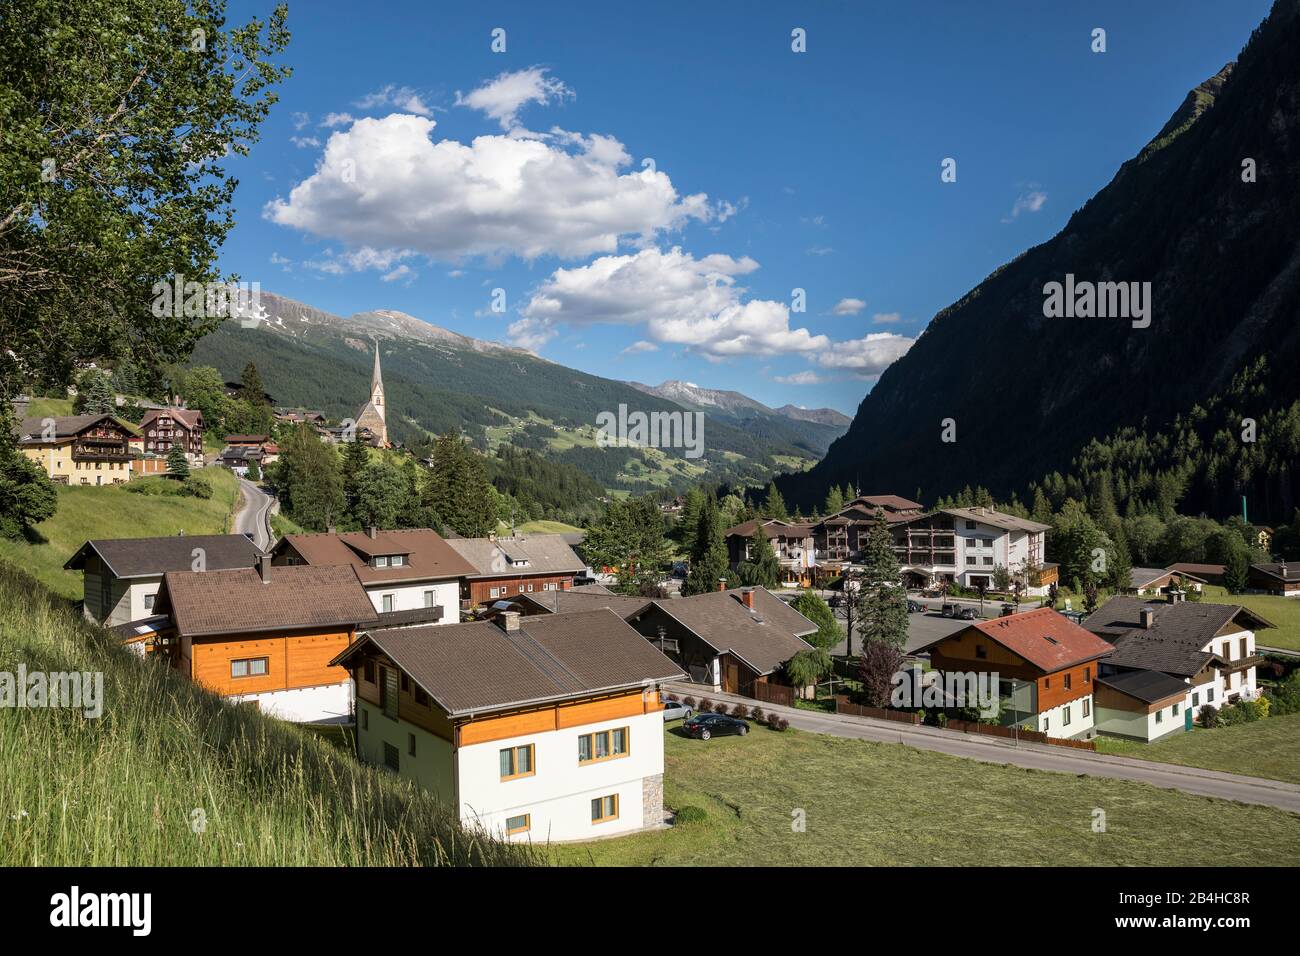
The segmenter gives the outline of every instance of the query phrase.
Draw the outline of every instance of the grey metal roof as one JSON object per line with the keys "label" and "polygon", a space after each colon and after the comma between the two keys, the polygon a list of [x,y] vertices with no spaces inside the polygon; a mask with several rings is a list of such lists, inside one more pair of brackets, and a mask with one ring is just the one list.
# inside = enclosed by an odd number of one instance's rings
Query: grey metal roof
{"label": "grey metal roof", "polygon": [[[450,539],[446,542],[476,570],[470,578],[510,577],[524,575],[573,573],[585,570],[585,566],[562,536],[557,534],[529,535],[511,537]],[[527,562],[522,566],[516,567],[515,562]]]}
{"label": "grey metal roof", "polygon": [[1098,677],[1097,681],[1126,695],[1150,704],[1176,696],[1180,697],[1188,691],[1188,686],[1185,682],[1158,671],[1134,670]]}
{"label": "grey metal roof", "polygon": [[375,646],[420,685],[443,710],[452,715],[476,713],[683,678],[685,673],[608,608],[594,611],[520,618],[518,630],[508,631],[494,623],[486,622],[370,631],[331,662],[345,665],[367,646]]}
{"label": "grey metal roof", "polygon": [[246,535],[179,535],[159,537],[109,539],[95,539],[86,542],[64,565],[64,569],[79,570],[84,568],[86,559],[93,550],[117,578],[155,577],[171,571],[192,571],[196,560],[195,549],[201,549],[205,569],[211,571],[254,567],[261,552]]}

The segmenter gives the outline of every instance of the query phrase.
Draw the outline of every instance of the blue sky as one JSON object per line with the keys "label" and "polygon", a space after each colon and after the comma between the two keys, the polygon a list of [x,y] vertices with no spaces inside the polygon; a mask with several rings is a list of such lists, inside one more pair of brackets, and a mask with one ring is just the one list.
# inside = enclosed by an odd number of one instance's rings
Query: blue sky
{"label": "blue sky", "polygon": [[[548,359],[608,377],[657,383],[670,378],[741,391],[771,405],[831,406],[851,414],[880,371],[943,309],[1001,264],[1054,234],[1158,130],[1189,90],[1234,57],[1270,6],[1265,0],[1146,3],[661,3],[616,9],[606,4],[313,3],[290,4],[291,43],[285,58],[295,69],[249,157],[235,159],[237,224],[222,252],[222,268],[264,288],[340,314],[382,308],[399,310],[468,335],[529,346]],[[230,5],[232,23],[269,8],[240,0]],[[806,29],[807,53],[792,52],[791,30]],[[941,182],[941,161],[956,159],[956,183]],[[1089,49],[1096,26],[1106,30],[1106,53]],[[490,49],[495,28],[505,29],[505,53]],[[806,290],[805,311],[792,310],[794,288]],[[492,311],[494,289],[504,290],[505,312]]]}

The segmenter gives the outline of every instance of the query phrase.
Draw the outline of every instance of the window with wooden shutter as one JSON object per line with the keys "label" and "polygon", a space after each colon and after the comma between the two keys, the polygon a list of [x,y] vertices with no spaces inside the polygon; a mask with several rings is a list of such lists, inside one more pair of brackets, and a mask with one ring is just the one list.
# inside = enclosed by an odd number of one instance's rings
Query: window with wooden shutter
{"label": "window with wooden shutter", "polygon": [[386,716],[395,721],[398,717],[399,700],[398,675],[396,670],[389,668],[381,668],[383,680],[381,688],[383,710]]}

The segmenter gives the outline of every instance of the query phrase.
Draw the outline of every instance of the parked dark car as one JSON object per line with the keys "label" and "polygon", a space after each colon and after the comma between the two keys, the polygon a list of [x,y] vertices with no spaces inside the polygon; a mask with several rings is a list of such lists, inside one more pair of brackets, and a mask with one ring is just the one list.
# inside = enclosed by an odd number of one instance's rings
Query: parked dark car
{"label": "parked dark car", "polygon": [[945,618],[955,618],[959,609],[958,605],[951,603],[944,603],[941,607],[941,615]]}
{"label": "parked dark car", "polygon": [[955,616],[960,620],[974,620],[978,619],[978,614],[975,608],[967,606],[959,608]]}
{"label": "parked dark car", "polygon": [[925,605],[917,601],[909,599],[907,603],[907,608],[909,613],[925,613],[928,609]]}
{"label": "parked dark car", "polygon": [[681,725],[688,735],[703,740],[707,740],[714,736],[719,736],[731,734],[743,736],[748,733],[749,728],[747,722],[741,719],[714,713],[696,714]]}

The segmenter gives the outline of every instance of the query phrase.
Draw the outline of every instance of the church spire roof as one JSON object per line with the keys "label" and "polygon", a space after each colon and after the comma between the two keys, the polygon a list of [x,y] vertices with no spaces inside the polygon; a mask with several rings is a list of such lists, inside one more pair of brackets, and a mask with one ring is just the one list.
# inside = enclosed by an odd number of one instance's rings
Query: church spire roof
{"label": "church spire roof", "polygon": [[382,381],[380,363],[379,346],[377,340],[375,340],[375,352],[374,369],[372,377],[372,396],[376,389],[382,389]]}

